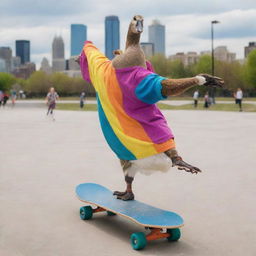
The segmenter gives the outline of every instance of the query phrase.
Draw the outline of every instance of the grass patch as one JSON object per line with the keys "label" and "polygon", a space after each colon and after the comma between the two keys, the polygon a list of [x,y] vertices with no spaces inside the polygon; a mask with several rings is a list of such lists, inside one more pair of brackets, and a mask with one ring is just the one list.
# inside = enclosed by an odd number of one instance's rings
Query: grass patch
{"label": "grass patch", "polygon": [[[165,110],[206,110],[203,106],[204,105],[199,103],[197,108],[195,109],[193,104],[187,104],[179,106],[172,106],[167,104],[161,103],[158,104],[158,105],[160,109]],[[239,109],[238,105],[234,104],[217,104],[210,106],[207,110],[214,111],[235,111],[235,112],[239,111]],[[254,104],[244,104],[242,105],[244,113],[245,112],[256,112],[256,105]]]}
{"label": "grass patch", "polygon": [[79,104],[71,103],[67,103],[63,104],[57,104],[56,109],[59,110],[63,110],[80,111],[97,111],[97,105],[95,104],[85,104],[83,108],[81,109]]}
{"label": "grass patch", "polygon": [[[82,111],[97,111],[97,105],[95,104],[85,104],[83,109],[80,108],[79,104],[72,103],[69,103],[65,104],[57,104],[57,105],[56,109],[61,110]],[[232,104],[217,104],[210,106],[207,110],[212,111],[234,111],[238,113],[239,109],[238,105]],[[193,105],[194,104],[187,104],[179,106],[173,106],[166,104],[162,103],[158,103],[160,104],[157,104],[160,109],[165,110],[195,110],[195,109]],[[254,104],[243,104],[243,111],[246,112],[256,112],[256,105]],[[204,105],[199,103],[197,108],[196,110],[206,110],[203,106]]]}

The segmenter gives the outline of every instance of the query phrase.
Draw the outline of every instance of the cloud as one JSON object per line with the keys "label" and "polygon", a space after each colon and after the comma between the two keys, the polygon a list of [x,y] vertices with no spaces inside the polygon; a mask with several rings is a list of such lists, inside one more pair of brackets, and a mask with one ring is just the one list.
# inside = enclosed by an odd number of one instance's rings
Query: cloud
{"label": "cloud", "polygon": [[203,0],[192,1],[188,0],[161,0],[155,1],[141,0],[133,3],[129,0],[112,0],[111,2],[99,0],[90,1],[86,0],[64,0],[60,1],[54,0],[22,0],[0,0],[0,46],[10,46],[15,50],[14,45],[16,39],[27,39],[31,41],[31,59],[39,64],[41,56],[51,57],[51,45],[55,34],[61,35],[64,38],[66,59],[69,57],[70,47],[70,24],[75,23],[79,23],[86,24],[88,28],[88,39],[92,40],[104,53],[104,20],[105,16],[114,14],[119,16],[121,31],[121,48],[124,48],[127,29],[131,17],[135,14],[142,14],[145,18],[145,30],[140,41],[148,41],[147,28],[153,19],[158,18],[166,27],[166,49],[167,55],[174,54],[179,51],[198,51],[210,49],[210,24],[211,20],[219,20],[222,22],[215,26],[215,45],[225,44],[233,51],[237,52],[240,59],[243,55],[243,47],[250,41],[256,41],[256,26],[254,20],[256,16],[256,2],[253,0],[229,0],[225,1],[217,0],[211,2]]}
{"label": "cloud", "polygon": [[[82,12],[84,5],[84,1],[74,0],[70,1],[64,0],[61,1],[57,0],[22,0],[24,1],[16,0],[1,0],[0,5],[0,14],[3,18],[3,16],[7,16],[11,14],[11,16],[41,16],[39,17],[46,16],[63,16]],[[91,11],[89,8],[87,8],[88,12]]]}
{"label": "cloud", "polygon": [[[256,9],[251,10],[244,10],[246,11],[238,10],[233,10],[229,12],[219,14],[214,16],[214,19],[220,21],[220,24],[214,25],[216,37],[221,38],[233,38],[252,37],[256,37],[256,24],[255,20],[256,14]],[[204,39],[209,37],[209,23],[205,27],[206,17],[202,17],[202,27],[197,33],[193,33],[195,37],[202,38]]]}

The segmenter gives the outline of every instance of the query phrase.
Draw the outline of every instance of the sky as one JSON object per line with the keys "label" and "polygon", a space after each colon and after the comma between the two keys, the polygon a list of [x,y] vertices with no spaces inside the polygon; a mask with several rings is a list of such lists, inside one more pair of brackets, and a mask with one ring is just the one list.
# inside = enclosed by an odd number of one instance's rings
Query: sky
{"label": "sky", "polygon": [[87,25],[87,36],[88,40],[93,41],[96,46],[104,52],[104,22],[105,16],[111,15],[115,15],[119,16],[121,37],[120,35],[121,48],[124,48],[126,35],[129,23],[132,18],[136,13],[144,16],[144,31],[142,35],[141,42],[148,42],[148,27],[154,19],[158,19],[162,24],[166,26],[166,55],[168,56],[180,52],[197,51],[196,52],[211,50],[211,20],[219,20],[219,24],[214,25],[214,31],[215,37],[214,46],[226,45],[229,51],[237,53],[237,59],[244,58],[244,47],[251,41],[256,41],[256,0],[193,0],[159,0],[155,1],[151,0],[137,0],[133,2],[132,0],[89,0],[0,0],[0,46],[10,46],[15,56],[15,40],[23,39],[31,41],[31,61],[35,62],[38,68],[43,57],[47,57],[51,62],[51,47],[54,36],[59,34],[63,37],[65,44],[65,57],[70,58],[70,24],[75,23]]}

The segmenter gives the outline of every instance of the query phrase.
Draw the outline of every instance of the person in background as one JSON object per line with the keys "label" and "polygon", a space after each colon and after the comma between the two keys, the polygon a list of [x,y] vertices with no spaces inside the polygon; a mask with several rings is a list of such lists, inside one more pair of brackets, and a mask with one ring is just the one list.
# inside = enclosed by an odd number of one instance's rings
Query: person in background
{"label": "person in background", "polygon": [[204,108],[208,108],[209,106],[209,95],[207,91],[204,97]]}
{"label": "person in background", "polygon": [[3,99],[3,105],[4,107],[9,99],[9,96],[5,91]]}
{"label": "person in background", "polygon": [[237,103],[239,106],[239,111],[242,111],[242,105],[243,93],[241,89],[242,88],[238,88],[235,94],[236,105]]}
{"label": "person in background", "polygon": [[80,108],[82,109],[84,106],[85,96],[85,92],[82,92],[80,96]]}
{"label": "person in background", "polygon": [[193,95],[194,103],[194,107],[197,108],[198,104],[199,92],[200,91],[196,90]]}
{"label": "person in background", "polygon": [[3,99],[4,95],[2,91],[0,89],[0,108],[3,102]]}
{"label": "person in background", "polygon": [[53,87],[51,88],[50,88],[49,92],[46,97],[46,103],[48,106],[47,116],[50,113],[53,119],[54,120],[55,120],[53,116],[53,110],[55,109],[56,105],[56,100],[59,99],[59,96]]}
{"label": "person in background", "polygon": [[14,90],[11,91],[11,96],[12,106],[14,106],[16,101],[17,95],[16,91]]}

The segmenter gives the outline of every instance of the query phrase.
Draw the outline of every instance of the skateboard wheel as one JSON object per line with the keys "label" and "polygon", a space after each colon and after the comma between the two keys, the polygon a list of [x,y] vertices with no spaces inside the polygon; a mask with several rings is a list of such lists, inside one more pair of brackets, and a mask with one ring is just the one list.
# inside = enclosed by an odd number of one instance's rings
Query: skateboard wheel
{"label": "skateboard wheel", "polygon": [[81,207],[80,210],[80,218],[83,220],[88,220],[92,218],[93,214],[93,210],[91,206],[83,206],[85,207]]}
{"label": "skateboard wheel", "polygon": [[110,216],[112,216],[116,215],[116,214],[110,211],[107,211],[107,215]]}
{"label": "skateboard wheel", "polygon": [[178,241],[180,239],[181,235],[180,229],[178,228],[174,229],[167,229],[167,233],[171,234],[169,235],[171,236],[167,237],[167,240],[170,241]]}
{"label": "skateboard wheel", "polygon": [[138,233],[133,233],[130,237],[130,242],[134,250],[139,250],[143,249],[146,245],[147,244],[147,240],[145,234],[142,232],[136,232]]}

